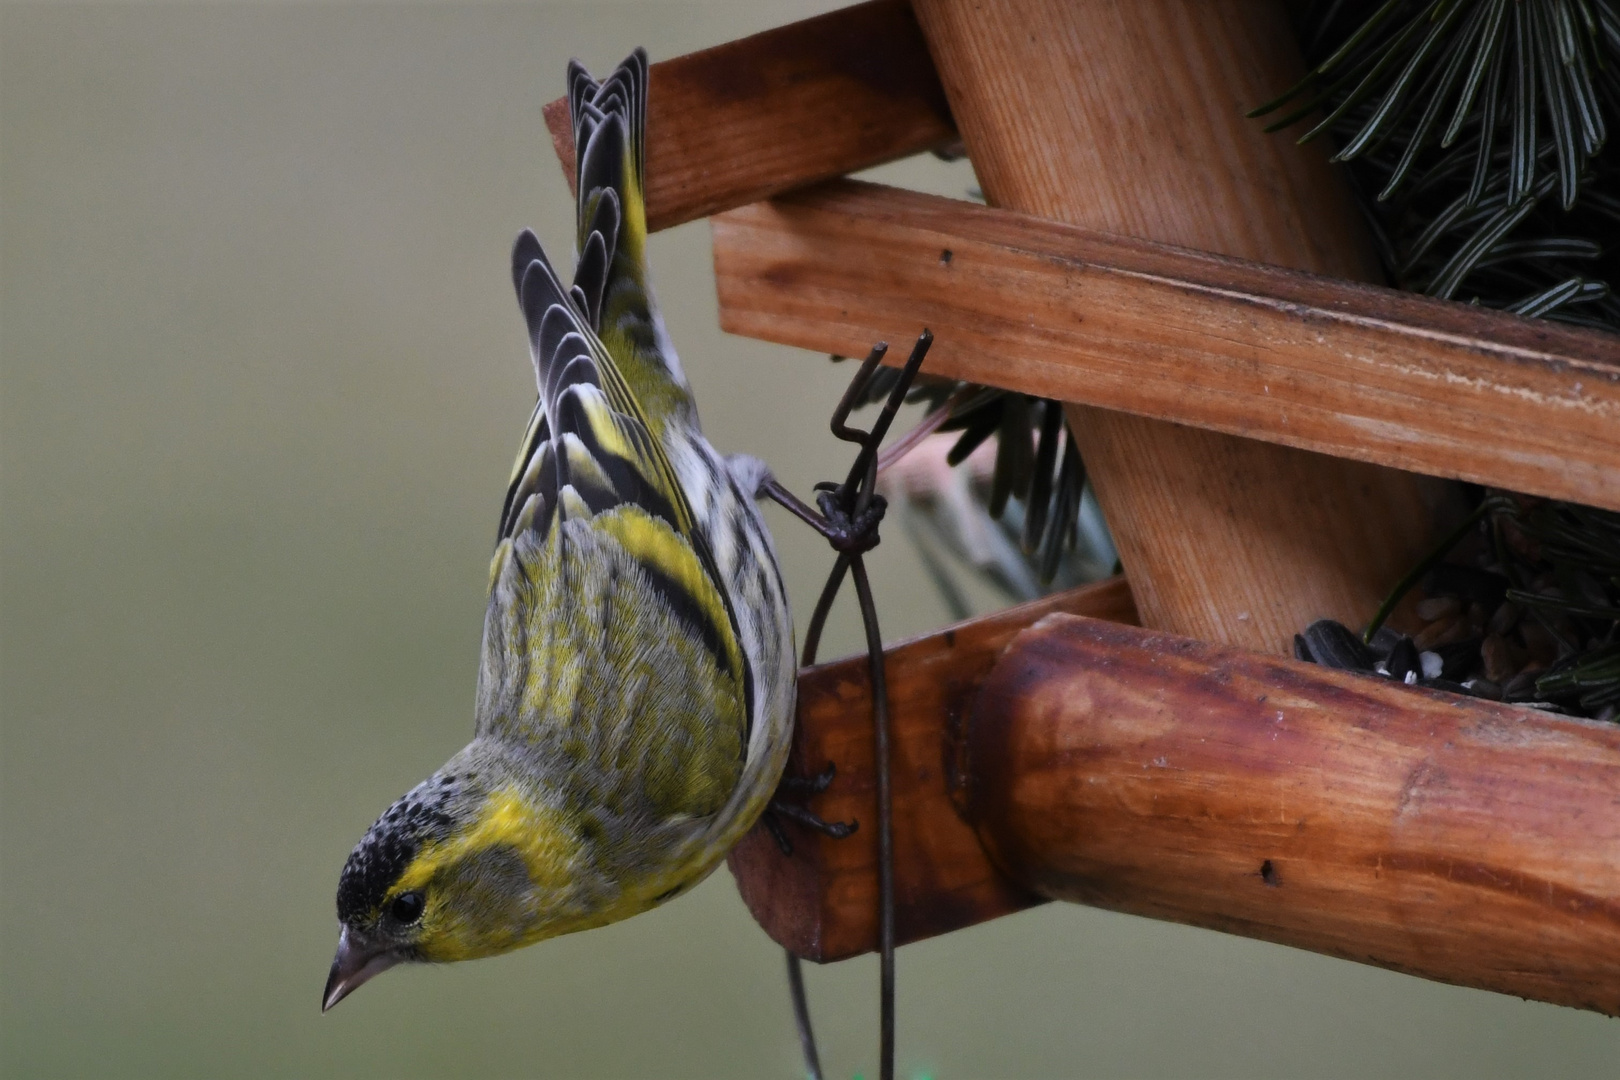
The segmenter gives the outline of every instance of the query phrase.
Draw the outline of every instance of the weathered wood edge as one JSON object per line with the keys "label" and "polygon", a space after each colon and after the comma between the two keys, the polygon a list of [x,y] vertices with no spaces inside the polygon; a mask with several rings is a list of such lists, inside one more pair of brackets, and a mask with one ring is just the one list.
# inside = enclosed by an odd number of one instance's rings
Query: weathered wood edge
{"label": "weathered wood edge", "polygon": [[859,355],[876,339],[908,340],[926,325],[937,335],[926,371],[1405,469],[1620,510],[1620,336],[1096,232],[978,205],[843,179],[713,218],[715,265],[722,327],[730,332],[823,352]]}
{"label": "weathered wood edge", "polygon": [[1620,726],[1415,688],[1386,680],[1058,613],[1019,634],[984,681],[967,725],[968,811],[987,847],[1013,880],[1046,896],[1268,940],[1453,983],[1620,1016]]}
{"label": "weathered wood edge", "polygon": [[[810,183],[850,173],[947,144],[956,137],[947,102],[909,4],[903,0],[875,0],[651,65],[647,130],[648,228],[656,231]],[[546,123],[568,184],[575,185],[574,146],[565,97],[543,107]]]}
{"label": "weathered wood edge", "polygon": [[[979,683],[1013,635],[1045,615],[1063,611],[1134,623],[1135,611],[1125,579],[1118,577],[960,624],[886,649],[891,720],[897,936],[902,943],[936,935],[1025,908],[1039,899],[1001,877],[953,805],[961,778],[953,762],[962,718]],[[788,775],[811,776],[832,762],[839,771],[830,789],[807,804],[825,820],[857,820],[861,828],[847,840],[832,840],[788,822],[786,827],[796,852],[785,858],[763,827],[757,826],[730,855],[729,864],[745,903],[769,937],[806,959],[827,962],[874,950],[877,944],[876,800],[870,695],[866,657],[858,656],[809,668],[800,672],[797,731]]]}

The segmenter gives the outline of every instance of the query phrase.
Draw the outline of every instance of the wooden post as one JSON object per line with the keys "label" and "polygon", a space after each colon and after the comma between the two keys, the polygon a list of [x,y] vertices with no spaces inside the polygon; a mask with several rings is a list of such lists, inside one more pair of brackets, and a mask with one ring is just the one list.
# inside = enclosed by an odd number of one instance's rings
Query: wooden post
{"label": "wooden post", "polygon": [[1047,896],[1260,938],[1446,981],[1620,1016],[1620,726],[1411,688],[1381,679],[1056,613],[1019,635],[985,680],[966,727],[967,812],[995,860],[1016,882]]}
{"label": "wooden post", "polygon": [[[1266,135],[1242,114],[1296,79],[1301,66],[1281,9],[1271,4],[1174,0],[915,0],[915,9],[973,164],[990,203],[1088,227],[1345,278],[1369,281],[1377,272],[1362,226],[1318,144],[1298,148],[1289,137]],[[1427,545],[1442,494],[1436,483],[1386,469],[1072,404],[1067,415],[1119,548],[1145,625],[1270,652],[1285,652],[1295,631],[1319,616],[1360,624]]]}

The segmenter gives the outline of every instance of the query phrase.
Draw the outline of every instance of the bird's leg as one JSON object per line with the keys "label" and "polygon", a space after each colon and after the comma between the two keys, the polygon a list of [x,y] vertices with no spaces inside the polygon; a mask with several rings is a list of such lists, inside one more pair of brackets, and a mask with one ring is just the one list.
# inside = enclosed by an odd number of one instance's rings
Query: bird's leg
{"label": "bird's leg", "polygon": [[839,554],[856,555],[872,549],[879,543],[878,527],[886,509],[886,502],[882,496],[873,494],[867,506],[857,514],[850,513],[840,502],[837,488],[819,490],[817,497],[820,512],[810,507],[773,478],[767,478],[760,487],[759,494],[772,499],[821,535]]}

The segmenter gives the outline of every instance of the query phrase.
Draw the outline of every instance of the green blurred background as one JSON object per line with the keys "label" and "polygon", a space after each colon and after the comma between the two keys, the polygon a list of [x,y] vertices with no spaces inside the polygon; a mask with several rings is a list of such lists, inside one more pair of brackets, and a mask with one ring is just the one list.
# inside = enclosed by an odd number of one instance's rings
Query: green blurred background
{"label": "green blurred background", "polygon": [[[572,212],[539,115],[575,54],[601,72],[637,43],[662,59],[838,6],[836,0],[599,1],[518,5],[56,4],[0,7],[0,825],[0,1067],[7,1076],[798,1076],[780,955],[749,919],[724,871],[680,902],[630,922],[473,965],[390,973],[325,1017],[316,1006],[336,936],[331,893],[348,849],[376,814],[468,736],[487,558],[510,457],[534,396],[522,328],[507,276],[508,243],[527,224],[565,261]],[[1620,1062],[1620,1026],[1596,1016],[1448,987],[1233,937],[1057,905],[903,949],[899,959],[902,1076],[1365,1077],[1613,1076]],[[763,455],[799,490],[847,461],[823,425],[848,373],[815,356],[718,334],[705,225],[656,236],[651,251],[666,311],[717,446]],[[809,972],[829,1076],[871,1075],[875,1054],[875,964],[868,959]],[[880,609],[891,637],[940,625],[944,609],[899,539],[875,554]],[[791,593],[806,607],[830,559],[820,542],[775,517]],[[883,179],[961,196],[972,173],[926,160],[881,169]],[[855,646],[848,608],[835,621],[827,655]]]}

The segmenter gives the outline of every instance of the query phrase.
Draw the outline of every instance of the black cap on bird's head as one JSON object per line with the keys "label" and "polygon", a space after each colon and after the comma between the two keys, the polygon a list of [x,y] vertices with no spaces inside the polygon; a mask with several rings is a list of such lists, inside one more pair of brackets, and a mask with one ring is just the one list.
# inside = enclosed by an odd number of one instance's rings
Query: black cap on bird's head
{"label": "black cap on bird's head", "polygon": [[321,1002],[324,1012],[372,977],[398,963],[415,959],[412,928],[420,921],[426,903],[420,890],[397,891],[398,881],[424,847],[449,837],[455,822],[448,805],[456,786],[456,776],[440,776],[429,780],[395,802],[367,831],[350,855],[341,874],[336,899],[337,912],[341,927],[339,944]]}

